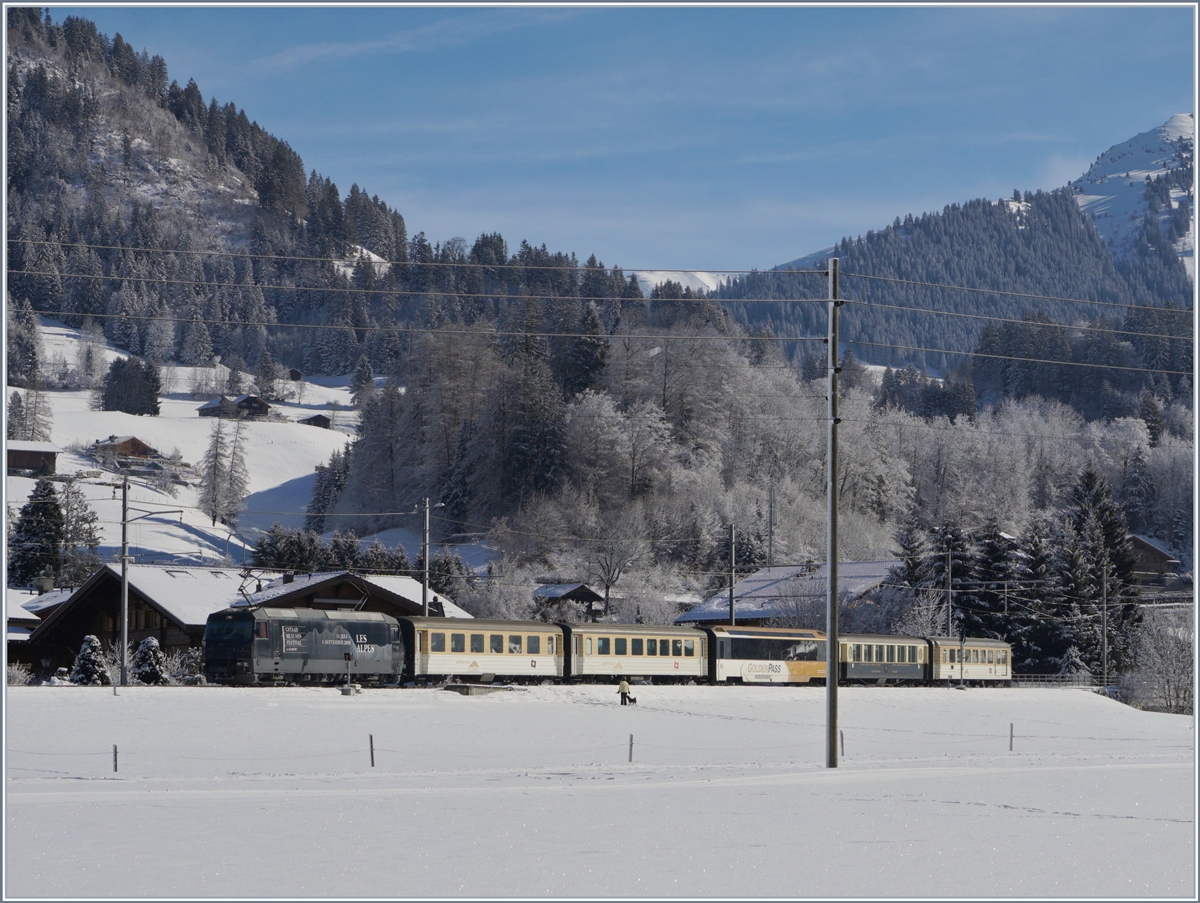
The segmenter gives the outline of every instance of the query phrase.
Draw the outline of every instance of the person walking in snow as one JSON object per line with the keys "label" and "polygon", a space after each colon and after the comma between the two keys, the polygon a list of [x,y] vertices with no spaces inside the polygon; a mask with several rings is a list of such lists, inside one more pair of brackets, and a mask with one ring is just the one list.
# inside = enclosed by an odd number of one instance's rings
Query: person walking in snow
{"label": "person walking in snow", "polygon": [[620,703],[622,706],[627,705],[630,695],[630,687],[625,677],[622,677],[620,681],[618,691],[621,700]]}

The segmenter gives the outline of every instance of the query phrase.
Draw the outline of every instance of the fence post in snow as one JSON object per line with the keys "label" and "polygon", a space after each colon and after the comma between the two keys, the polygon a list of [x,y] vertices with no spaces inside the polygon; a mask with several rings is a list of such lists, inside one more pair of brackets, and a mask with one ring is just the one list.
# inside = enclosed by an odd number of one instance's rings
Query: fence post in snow
{"label": "fence post in snow", "polygon": [[1010,723],[1009,752],[1013,751],[1013,741],[1014,727],[1013,723]]}
{"label": "fence post in snow", "polygon": [[113,746],[113,771],[115,774],[118,770],[118,748],[115,743]]}
{"label": "fence post in snow", "polygon": [[373,739],[373,734],[369,734],[370,756],[371,768],[375,767],[375,761]]}
{"label": "fence post in snow", "polygon": [[844,739],[844,732],[839,729],[840,753],[841,758],[845,758]]}
{"label": "fence post in snow", "polygon": [[631,733],[629,736],[629,747],[628,760],[631,764],[632,761],[633,747],[633,736]]}

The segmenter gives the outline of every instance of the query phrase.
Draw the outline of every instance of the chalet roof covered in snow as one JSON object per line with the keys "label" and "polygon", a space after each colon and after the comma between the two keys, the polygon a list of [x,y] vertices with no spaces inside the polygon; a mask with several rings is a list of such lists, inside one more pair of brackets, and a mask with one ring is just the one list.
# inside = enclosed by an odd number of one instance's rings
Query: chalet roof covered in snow
{"label": "chalet roof covered in snow", "polygon": [[555,601],[563,599],[569,599],[575,601],[601,601],[604,597],[584,583],[567,583],[565,584],[544,584],[535,589],[532,594],[534,599],[540,601]]}
{"label": "chalet roof covered in snow", "polygon": [[[827,592],[827,567],[823,563],[809,566],[782,566],[763,568],[737,582],[734,587],[736,617],[740,620],[762,620],[786,617],[793,613],[798,600],[825,597]],[[878,561],[840,563],[838,570],[838,598],[853,599],[874,588],[886,578],[889,571],[899,562],[895,558]],[[679,624],[728,621],[729,612],[729,595],[727,589],[712,596],[674,620]]]}
{"label": "chalet roof covered in snow", "polygon": [[[235,607],[261,604],[326,584],[331,584],[350,578],[399,598],[414,606],[421,606],[421,583],[410,577],[392,575],[358,574],[346,571],[297,575],[286,583],[283,577],[275,577],[259,591],[252,582],[247,588],[247,596],[234,599],[231,603]],[[431,590],[428,595],[431,607],[440,603],[445,616],[449,618],[468,618],[472,616],[445,597]]]}
{"label": "chalet roof covered in snow", "polygon": [[28,441],[6,440],[6,448],[10,451],[52,453],[64,453],[64,450],[53,443],[44,441]]}

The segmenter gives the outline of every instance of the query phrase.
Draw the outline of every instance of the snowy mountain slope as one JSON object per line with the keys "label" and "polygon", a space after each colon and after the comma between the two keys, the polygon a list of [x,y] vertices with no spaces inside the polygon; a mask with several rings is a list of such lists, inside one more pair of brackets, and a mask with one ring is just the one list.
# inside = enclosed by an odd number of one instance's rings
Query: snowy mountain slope
{"label": "snowy mountain slope", "polygon": [[[1133,244],[1149,204],[1144,196],[1146,181],[1180,168],[1185,157],[1190,161],[1194,144],[1194,114],[1174,115],[1161,126],[1138,135],[1105,151],[1080,178],[1070,183],[1082,211],[1089,215],[1116,259],[1126,259],[1133,250]],[[1194,226],[1176,244],[1176,249],[1194,279]],[[1185,197],[1194,210],[1194,188],[1190,191],[1171,189],[1171,207],[1176,208]],[[1164,222],[1163,232],[1170,210],[1161,210],[1160,215]]]}
{"label": "snowy mountain slope", "polygon": [[[287,420],[243,421],[250,495],[245,508],[263,513],[243,516],[235,533],[220,525],[214,526],[197,508],[198,486],[179,486],[175,498],[139,476],[131,479],[130,506],[141,510],[183,509],[183,513],[156,515],[130,524],[131,553],[137,562],[241,563],[243,539],[252,548],[258,530],[268,529],[275,520],[292,527],[302,526],[316,467],[350,440],[356,420],[345,378],[321,380],[325,384],[290,384],[291,397],[272,408]],[[176,453],[188,464],[198,465],[207,447],[214,420],[197,416],[197,409],[205,399],[192,397],[191,388],[200,368],[162,367],[163,393],[158,417],[91,410],[88,390],[44,392],[53,413],[51,441],[67,451],[58,457],[58,474],[81,474],[79,484],[100,520],[101,554],[107,561],[120,551],[121,495],[110,486],[117,478],[85,451],[94,441],[112,436],[135,436],[168,457]],[[41,328],[47,359],[73,363],[85,337],[77,330],[42,317]],[[35,485],[33,478],[6,477],[6,500],[11,508],[20,509]],[[334,416],[335,429],[325,430],[294,422],[318,411]],[[119,350],[101,343],[98,348],[107,361],[119,356]],[[226,421],[228,436],[235,424]]]}
{"label": "snowy mountain slope", "polygon": [[[1172,116],[1165,124],[1114,146],[1099,156],[1091,168],[1078,179],[1070,183],[1081,210],[1090,216],[1115,258],[1122,259],[1130,253],[1148,204],[1144,196],[1146,179],[1157,177],[1180,167],[1183,156],[1193,159],[1194,135],[1194,115],[1189,113]],[[835,248],[830,246],[779,265],[774,269],[807,269],[815,266],[833,254]],[[1174,247],[1194,279],[1194,224]],[[1194,189],[1190,192],[1172,188],[1171,199],[1173,210],[1185,196],[1194,211]],[[1171,211],[1160,210],[1160,219],[1165,223]]]}

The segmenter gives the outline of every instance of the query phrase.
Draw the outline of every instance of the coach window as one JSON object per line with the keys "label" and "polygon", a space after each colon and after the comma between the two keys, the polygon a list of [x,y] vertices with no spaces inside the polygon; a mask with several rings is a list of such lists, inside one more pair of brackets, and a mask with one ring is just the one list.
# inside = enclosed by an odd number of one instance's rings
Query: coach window
{"label": "coach window", "polygon": [[863,661],[869,663],[873,662],[873,649],[874,647],[870,644],[864,644],[864,657]]}
{"label": "coach window", "polygon": [[987,652],[987,658],[988,664],[993,664],[994,650],[989,649]]}
{"label": "coach window", "polygon": [[586,637],[586,654],[591,655],[593,650],[593,645],[591,637]]}
{"label": "coach window", "polygon": [[862,655],[862,644],[852,644],[852,660],[855,662],[860,662],[863,660]]}
{"label": "coach window", "polygon": [[553,655],[555,651],[555,641],[554,637],[547,637],[547,654]]}
{"label": "coach window", "polygon": [[896,661],[895,646],[889,644],[886,648],[886,658],[887,662],[892,663]]}
{"label": "coach window", "polygon": [[[454,653],[464,653],[465,649],[466,635],[462,633],[452,633],[450,636],[450,650]],[[437,651],[445,651],[445,645],[443,640],[441,646]]]}
{"label": "coach window", "polygon": [[654,639],[649,639],[647,642],[647,655],[652,656],[657,656],[657,641]]}
{"label": "coach window", "polygon": [[659,656],[669,656],[669,641],[665,639],[661,639],[658,643],[659,651]]}
{"label": "coach window", "polygon": [[527,643],[528,653],[531,655],[535,655],[540,654],[540,636],[527,636]]}
{"label": "coach window", "polygon": [[522,637],[519,635],[510,635],[508,638],[508,652],[511,654],[522,654]]}
{"label": "coach window", "polygon": [[692,657],[695,653],[695,640],[684,640],[684,653],[685,657]]}
{"label": "coach window", "polygon": [[906,647],[902,645],[896,647],[897,658],[895,659],[900,663],[906,663]]}
{"label": "coach window", "polygon": [[490,653],[502,654],[504,651],[504,639],[503,635],[494,635],[489,635],[489,649]]}
{"label": "coach window", "polygon": [[639,638],[635,638],[631,640],[631,654],[635,656],[639,656],[643,655],[643,639]]}
{"label": "coach window", "polygon": [[884,647],[881,643],[875,646],[875,661],[878,663],[884,661]]}
{"label": "coach window", "polygon": [[484,634],[470,634],[470,649],[471,653],[483,653],[484,649]]}
{"label": "coach window", "polygon": [[1007,653],[1004,649],[998,652],[997,660],[998,664],[1007,664]]}
{"label": "coach window", "polygon": [[611,639],[608,637],[597,637],[597,655],[607,655],[611,654]]}
{"label": "coach window", "polygon": [[682,653],[682,640],[678,639],[671,640],[671,653],[673,657],[681,657]]}
{"label": "coach window", "polygon": [[972,663],[980,663],[980,654],[981,650],[977,649],[972,649]]}
{"label": "coach window", "polygon": [[627,655],[627,639],[622,637],[615,639],[615,655]]}
{"label": "coach window", "polygon": [[917,646],[908,646],[909,654],[909,660],[912,664],[918,662],[917,651]]}
{"label": "coach window", "polygon": [[445,652],[445,633],[432,633],[430,636],[430,648],[432,652]]}

